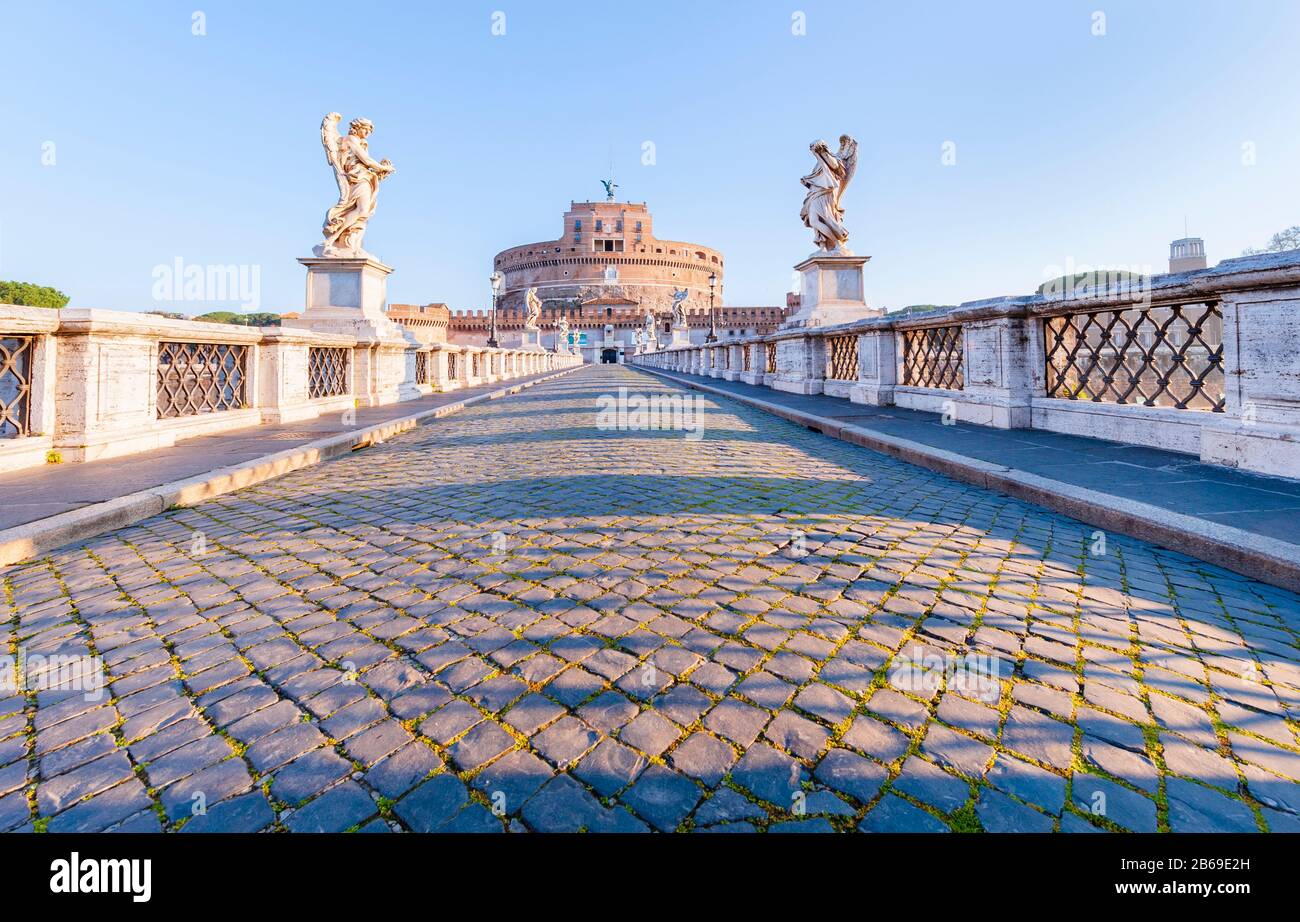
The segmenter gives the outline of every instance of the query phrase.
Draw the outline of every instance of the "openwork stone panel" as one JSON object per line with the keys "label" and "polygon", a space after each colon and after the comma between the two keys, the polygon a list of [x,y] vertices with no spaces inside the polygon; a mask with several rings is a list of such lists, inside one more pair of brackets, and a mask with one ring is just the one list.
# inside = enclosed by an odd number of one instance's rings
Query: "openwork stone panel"
{"label": "openwork stone panel", "polygon": [[857,376],[858,353],[857,348],[858,337],[852,334],[830,337],[827,341],[827,347],[829,355],[829,378],[836,380],[855,380]]}
{"label": "openwork stone panel", "polygon": [[908,386],[952,390],[962,390],[964,386],[963,357],[963,336],[962,325],[955,325],[903,330],[903,385]]}
{"label": "openwork stone panel", "polygon": [[17,438],[29,435],[30,395],[33,363],[32,358],[35,347],[35,337],[3,336],[0,340],[0,438]]}
{"label": "openwork stone panel", "polygon": [[1195,303],[1178,305],[1137,306],[1125,309],[1070,313],[1045,319],[1046,393],[1050,397],[1106,403],[1224,412],[1225,406],[1223,363],[1222,318],[1218,303]]}
{"label": "openwork stone panel", "polygon": [[248,346],[212,343],[160,342],[157,369],[157,418],[176,418],[246,408]]}
{"label": "openwork stone panel", "polygon": [[309,351],[309,398],[313,399],[345,395],[348,391],[347,377],[348,371],[349,349],[342,347],[312,347]]}
{"label": "openwork stone panel", "polygon": [[447,356],[447,374],[449,379],[455,381],[458,376],[458,354],[450,351]]}
{"label": "openwork stone panel", "polygon": [[742,371],[747,372],[751,371],[751,350],[755,347],[750,344],[746,344],[741,347],[743,366]]}
{"label": "openwork stone panel", "polygon": [[766,362],[765,373],[775,374],[777,365],[777,346],[776,342],[769,342],[765,344],[766,348]]}
{"label": "openwork stone panel", "polygon": [[416,353],[416,366],[415,371],[416,383],[421,384],[429,384],[429,359],[430,353],[421,351]]}

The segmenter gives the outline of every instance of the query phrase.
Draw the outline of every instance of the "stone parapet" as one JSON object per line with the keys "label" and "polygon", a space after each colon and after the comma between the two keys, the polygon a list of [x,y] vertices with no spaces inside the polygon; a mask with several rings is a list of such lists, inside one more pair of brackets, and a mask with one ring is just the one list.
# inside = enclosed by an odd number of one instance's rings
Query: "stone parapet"
{"label": "stone parapet", "polygon": [[[1300,479],[1300,250],[1227,260],[1212,268],[1154,277],[1143,281],[1067,292],[987,299],[931,312],[882,316],[703,345],[677,346],[633,357],[632,363],[687,373],[718,376],[799,394],[826,394],[876,406],[894,405],[941,414],[945,422],[1047,430],[1184,452],[1211,463]],[[724,372],[723,350],[733,368],[742,349],[750,349],[750,368]],[[774,367],[766,358],[774,346]]]}
{"label": "stone parapet", "polygon": [[47,463],[77,462],[114,457],[171,446],[184,439],[257,425],[299,421],[417,398],[424,394],[581,365],[581,356],[430,344],[402,336],[366,336],[361,324],[344,325],[350,332],[329,332],[301,327],[252,327],[171,319],[148,314],[94,309],[43,309],[0,304],[0,473]]}

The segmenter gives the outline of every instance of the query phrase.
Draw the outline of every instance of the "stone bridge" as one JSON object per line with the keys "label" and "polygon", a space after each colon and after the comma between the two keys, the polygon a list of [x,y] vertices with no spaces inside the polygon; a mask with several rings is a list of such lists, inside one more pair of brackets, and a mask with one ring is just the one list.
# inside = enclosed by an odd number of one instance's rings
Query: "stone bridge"
{"label": "stone bridge", "polygon": [[589,365],[327,461],[63,546],[1,571],[0,624],[15,681],[0,693],[0,830],[241,831],[1108,831],[1299,831],[1300,599],[1293,592],[820,433],[747,402],[633,368]]}

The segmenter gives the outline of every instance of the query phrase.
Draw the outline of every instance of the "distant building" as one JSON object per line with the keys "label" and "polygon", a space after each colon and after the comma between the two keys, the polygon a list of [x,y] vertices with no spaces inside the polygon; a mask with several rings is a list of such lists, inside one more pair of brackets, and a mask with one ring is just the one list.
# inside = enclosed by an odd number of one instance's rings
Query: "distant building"
{"label": "distant building", "polygon": [[1184,238],[1173,241],[1170,245],[1169,273],[1177,273],[1205,269],[1207,265],[1203,239],[1199,238]]}
{"label": "distant building", "polygon": [[576,308],[590,303],[640,305],[656,310],[668,310],[674,288],[687,288],[690,307],[708,306],[711,274],[713,278],[716,305],[722,306],[724,290],[722,253],[701,244],[656,238],[651,215],[644,203],[603,201],[599,202],[572,202],[562,221],[562,235],[554,240],[511,247],[497,254],[492,265],[505,276],[505,289],[497,309],[508,312],[523,311],[526,291],[535,286],[545,309]]}
{"label": "distant building", "polygon": [[424,305],[402,304],[393,303],[388,306],[388,315],[390,319],[407,327],[423,343],[447,342],[449,322],[451,312],[445,303],[432,303]]}
{"label": "distant building", "polygon": [[[718,250],[698,244],[655,237],[653,218],[644,203],[605,201],[572,202],[562,218],[562,235],[554,240],[516,246],[497,253],[492,266],[504,276],[504,289],[498,303],[497,339],[504,346],[516,343],[525,321],[527,290],[536,286],[541,304],[542,345],[554,349],[559,318],[566,317],[575,342],[588,362],[618,360],[634,350],[638,333],[644,331],[647,312],[651,315],[661,345],[670,340],[672,294],[675,289],[687,289],[686,314],[692,342],[703,342],[708,333],[711,288],[719,339],[772,333],[798,306],[723,306],[724,259]],[[490,333],[490,309],[450,312],[445,327],[448,342],[483,345]],[[429,309],[447,307],[435,304],[418,308],[413,305],[391,305],[388,316],[413,328],[433,331],[440,321],[429,315]]]}

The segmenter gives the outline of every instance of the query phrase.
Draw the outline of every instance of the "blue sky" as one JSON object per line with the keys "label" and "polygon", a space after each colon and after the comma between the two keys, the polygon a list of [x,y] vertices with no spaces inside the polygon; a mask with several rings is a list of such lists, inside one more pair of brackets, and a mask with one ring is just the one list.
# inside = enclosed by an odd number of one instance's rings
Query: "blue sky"
{"label": "blue sky", "polygon": [[[1179,0],[895,3],[812,0],[630,4],[504,0],[452,3],[217,2],[4,3],[0,20],[6,53],[0,164],[6,185],[0,209],[0,276],[60,286],[78,307],[197,312],[231,305],[155,302],[153,267],[174,262],[260,266],[262,310],[301,310],[304,274],[294,257],[308,255],[336,190],[317,137],[320,118],[330,109],[376,122],[370,149],[399,170],[384,186],[365,246],[394,267],[389,300],[482,308],[494,252],[510,245],[555,238],[568,201],[599,197],[612,154],[621,197],[650,203],[659,235],[718,247],[727,257],[727,304],[782,304],[794,263],[812,251],[811,235],[797,220],[810,140],[850,132],[862,142],[858,175],[845,200],[851,247],[874,258],[867,268],[868,302],[892,308],[1028,292],[1044,280],[1047,267],[1086,264],[1165,267],[1168,241],[1189,231],[1204,238],[1212,264],[1300,220],[1300,68],[1295,67],[1300,3]],[[206,15],[206,35],[191,34],[194,9]],[[492,35],[492,12],[505,12],[505,35]],[[806,14],[806,35],[791,34],[795,10]],[[944,142],[955,143],[956,165],[942,164]],[[655,144],[655,164],[640,163],[645,141]],[[1105,35],[1093,35],[1097,10],[1105,13]]]}

